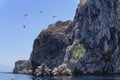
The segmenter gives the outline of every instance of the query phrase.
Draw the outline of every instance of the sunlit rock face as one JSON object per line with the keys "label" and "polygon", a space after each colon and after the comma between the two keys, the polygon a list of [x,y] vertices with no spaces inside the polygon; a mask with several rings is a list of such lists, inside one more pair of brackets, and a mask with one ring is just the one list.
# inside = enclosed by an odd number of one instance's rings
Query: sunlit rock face
{"label": "sunlit rock face", "polygon": [[79,60],[79,65],[74,69],[78,71],[76,72],[83,73],[120,73],[120,0],[81,0],[81,2],[78,6],[75,17],[73,22],[74,24],[74,42],[72,43],[76,43],[76,41],[83,44],[86,51],[83,57]]}

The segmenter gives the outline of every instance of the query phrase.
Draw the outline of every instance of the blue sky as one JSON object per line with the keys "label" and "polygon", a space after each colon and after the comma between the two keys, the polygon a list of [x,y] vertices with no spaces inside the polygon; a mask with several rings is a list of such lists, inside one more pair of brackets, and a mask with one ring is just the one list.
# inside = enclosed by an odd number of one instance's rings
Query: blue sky
{"label": "blue sky", "polygon": [[[79,0],[0,0],[0,71],[12,71],[14,64],[16,60],[22,60],[29,59],[31,51],[32,51],[32,47],[34,39],[37,37],[41,30],[46,29],[48,25],[48,24],[56,22],[58,20],[64,20],[62,21],[69,20],[67,19],[73,20],[74,14],[75,16],[75,11],[79,2]],[[25,13],[26,14],[28,14],[28,16],[24,18]],[[44,12],[40,15],[39,12],[42,11]],[[53,19],[51,17],[53,16],[57,16]],[[23,25],[26,25],[26,28],[23,28]]]}

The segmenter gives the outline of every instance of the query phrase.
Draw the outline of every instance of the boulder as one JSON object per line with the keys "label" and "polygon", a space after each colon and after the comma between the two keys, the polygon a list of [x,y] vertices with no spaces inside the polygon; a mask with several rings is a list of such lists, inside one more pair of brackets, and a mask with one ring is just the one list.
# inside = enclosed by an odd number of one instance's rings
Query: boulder
{"label": "boulder", "polygon": [[52,75],[57,76],[68,76],[72,75],[72,74],[71,70],[66,66],[68,65],[64,63],[61,65],[58,66],[60,67],[54,68],[53,72],[52,70]]}
{"label": "boulder", "polygon": [[51,69],[49,69],[43,62],[43,64],[39,66],[35,69],[34,76],[50,76],[51,74]]}

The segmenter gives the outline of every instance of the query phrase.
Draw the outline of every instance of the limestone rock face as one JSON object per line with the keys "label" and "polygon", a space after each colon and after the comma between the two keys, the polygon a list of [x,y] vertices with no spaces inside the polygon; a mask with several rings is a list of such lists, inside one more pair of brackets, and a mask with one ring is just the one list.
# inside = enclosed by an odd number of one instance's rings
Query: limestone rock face
{"label": "limestone rock face", "polygon": [[63,64],[59,66],[56,68],[54,68],[53,72],[52,70],[52,75],[56,76],[60,75],[58,76],[65,75],[63,76],[68,76],[72,75],[72,74],[71,70],[67,67],[67,64],[63,63]]}
{"label": "limestone rock face", "polygon": [[66,48],[71,42],[71,35],[67,34],[69,33],[65,34],[67,33],[65,32],[68,28],[71,23],[71,21],[67,21],[63,22],[61,21],[59,21],[54,24],[49,25],[48,28],[48,29],[42,31],[39,36],[35,39],[33,47],[33,49],[30,59],[32,63],[33,71],[34,72],[37,67],[43,63],[51,69],[56,68],[54,67],[58,66],[63,63],[64,59],[64,55],[65,55]]}
{"label": "limestone rock face", "polygon": [[51,74],[51,69],[50,69],[43,63],[42,65],[38,66],[35,70],[34,75],[37,76],[50,76]]}
{"label": "limestone rock face", "polygon": [[15,66],[13,72],[14,73],[29,74],[31,74],[32,73],[32,69],[31,62],[30,60],[18,60],[20,61],[16,61]]}
{"label": "limestone rock face", "polygon": [[76,43],[76,41],[83,44],[86,51],[84,55],[79,61],[79,65],[77,71],[77,72],[82,73],[120,73],[120,0],[81,0],[82,3],[79,4],[77,10],[76,9],[76,13],[73,23],[74,21],[74,42],[72,43]]}

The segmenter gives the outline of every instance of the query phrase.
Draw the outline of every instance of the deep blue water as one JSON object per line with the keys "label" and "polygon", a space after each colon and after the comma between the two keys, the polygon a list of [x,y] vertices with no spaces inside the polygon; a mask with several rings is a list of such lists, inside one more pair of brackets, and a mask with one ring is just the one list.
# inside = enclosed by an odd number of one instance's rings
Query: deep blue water
{"label": "deep blue water", "polygon": [[30,75],[16,74],[6,74],[0,73],[0,80],[120,80],[120,75],[99,75],[99,76],[97,75],[95,76],[96,75],[92,76],[94,75],[84,76],[86,75],[82,76],[84,75],[79,76],[69,77],[34,77]]}

